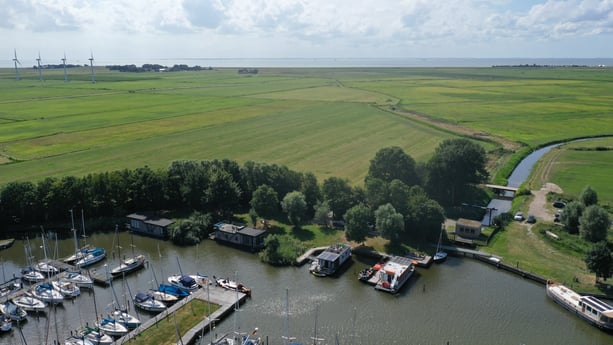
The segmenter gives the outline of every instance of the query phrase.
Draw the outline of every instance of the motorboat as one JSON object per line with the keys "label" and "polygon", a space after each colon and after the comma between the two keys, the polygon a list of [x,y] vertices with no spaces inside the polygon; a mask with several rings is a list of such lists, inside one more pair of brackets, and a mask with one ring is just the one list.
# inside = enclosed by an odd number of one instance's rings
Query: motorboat
{"label": "motorboat", "polygon": [[69,337],[65,341],[64,345],[94,345],[94,343],[92,342],[84,336],[73,335]]}
{"label": "motorboat", "polygon": [[134,298],[134,305],[144,310],[152,312],[160,312],[166,310],[166,306],[162,301],[156,300],[152,294],[141,293],[137,293]]}
{"label": "motorboat", "polygon": [[97,327],[93,327],[88,325],[85,328],[78,332],[77,336],[81,336],[95,345],[111,345],[114,343],[114,339],[110,335],[106,334]]}
{"label": "motorboat", "polygon": [[160,284],[157,290],[157,291],[172,295],[176,297],[177,299],[181,299],[190,295],[190,291],[181,288],[174,285],[162,284]]}
{"label": "motorboat", "polygon": [[59,304],[63,302],[64,297],[59,291],[55,290],[51,284],[46,283],[42,284],[37,284],[30,292],[32,296],[39,299],[44,302],[55,304]]}
{"label": "motorboat", "polygon": [[129,273],[139,269],[143,267],[146,260],[144,255],[139,255],[122,260],[119,265],[114,268],[110,271],[111,275],[116,276],[120,276],[120,275]]}
{"label": "motorboat", "polygon": [[80,295],[81,293],[80,289],[75,283],[67,281],[55,280],[51,282],[51,284],[54,289],[62,294],[64,298],[74,298]]}
{"label": "motorboat", "polygon": [[89,277],[78,272],[67,272],[64,276],[60,278],[60,281],[70,282],[75,284],[79,287],[82,288],[93,289],[93,280]]}
{"label": "motorboat", "polygon": [[102,248],[95,248],[95,249],[89,252],[83,257],[75,262],[75,266],[80,267],[85,267],[90,266],[102,260],[106,257],[106,251]]}
{"label": "motorboat", "polygon": [[225,289],[229,290],[236,291],[243,293],[249,296],[251,296],[251,290],[247,287],[241,283],[231,280],[227,278],[218,278],[220,279],[215,278],[215,280],[218,286],[220,286]]}
{"label": "motorboat", "polygon": [[555,302],[577,316],[598,328],[611,332],[613,329],[613,306],[612,306],[593,296],[585,295],[580,295],[574,291],[563,285],[551,281],[547,281],[546,290],[546,294]]}
{"label": "motorboat", "polygon": [[11,331],[12,327],[12,322],[11,318],[3,314],[0,314],[0,331],[4,332],[8,332]]}
{"label": "motorboat", "polygon": [[42,312],[46,311],[47,303],[35,297],[26,295],[22,295],[20,296],[14,297],[11,301],[17,306],[28,312]]}
{"label": "motorboat", "polygon": [[36,270],[32,267],[26,267],[21,270],[22,279],[31,283],[37,283],[43,281],[45,278],[44,274]]}
{"label": "motorboat", "polygon": [[26,320],[27,314],[26,310],[18,306],[11,301],[6,300],[4,303],[0,303],[0,313],[8,316],[11,320],[20,322]]}
{"label": "motorboat", "polygon": [[103,318],[98,325],[98,327],[102,332],[111,336],[115,336],[119,337],[127,334],[128,330],[126,327],[114,319],[109,317]]}
{"label": "motorboat", "polygon": [[162,291],[154,290],[150,290],[150,294],[157,300],[166,304],[167,305],[175,303],[179,298],[176,296]]}
{"label": "motorboat", "polygon": [[172,275],[168,277],[168,282],[172,285],[184,290],[191,292],[196,290],[200,287],[199,285],[194,278],[188,275]]}
{"label": "motorboat", "polygon": [[136,328],[141,325],[141,321],[136,317],[128,313],[126,310],[122,309],[115,309],[110,315],[110,317],[124,326],[129,329],[133,329]]}

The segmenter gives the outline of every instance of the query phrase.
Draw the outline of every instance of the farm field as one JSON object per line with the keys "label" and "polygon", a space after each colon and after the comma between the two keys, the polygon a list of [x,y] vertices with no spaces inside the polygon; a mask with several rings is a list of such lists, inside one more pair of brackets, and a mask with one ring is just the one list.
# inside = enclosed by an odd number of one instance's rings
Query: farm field
{"label": "farm field", "polygon": [[[370,160],[380,148],[398,145],[419,162],[426,161],[441,141],[458,136],[447,128],[443,130],[430,123],[412,120],[406,113],[414,112],[435,120],[466,127],[533,146],[578,137],[612,134],[613,74],[610,69],[513,69],[509,68],[445,69],[441,68],[261,69],[258,75],[239,75],[235,69],[164,73],[130,73],[112,72],[100,67],[96,69],[96,84],[91,84],[88,67],[68,70],[69,82],[64,83],[62,69],[43,71],[45,82],[39,82],[37,70],[22,68],[20,81],[15,81],[13,69],[0,69],[0,186],[12,181],[36,181],[48,176],[84,175],[93,172],[142,167],[165,168],[174,160],[228,159],[282,164],[299,171],[313,171],[320,180],[333,176],[345,177],[353,184],[361,184]],[[490,152],[500,146],[491,141],[479,141]]]}

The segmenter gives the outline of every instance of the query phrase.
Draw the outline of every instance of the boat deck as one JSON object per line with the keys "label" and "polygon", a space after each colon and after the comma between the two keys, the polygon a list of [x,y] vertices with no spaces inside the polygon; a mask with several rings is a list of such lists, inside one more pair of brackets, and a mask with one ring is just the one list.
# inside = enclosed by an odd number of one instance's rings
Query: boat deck
{"label": "boat deck", "polygon": [[578,304],[581,296],[575,292],[565,287],[566,286],[555,284],[557,285],[551,285],[548,287],[551,291],[551,292],[555,294],[561,298],[567,303],[572,305],[573,307],[578,308]]}

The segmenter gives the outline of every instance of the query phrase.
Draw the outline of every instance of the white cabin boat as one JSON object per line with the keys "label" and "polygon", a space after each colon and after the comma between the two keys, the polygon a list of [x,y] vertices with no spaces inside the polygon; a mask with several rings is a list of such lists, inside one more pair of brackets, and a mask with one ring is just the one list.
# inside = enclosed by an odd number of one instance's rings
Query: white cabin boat
{"label": "white cabin boat", "polygon": [[84,336],[81,336],[73,335],[66,339],[64,345],[94,345],[94,343],[92,342]]}
{"label": "white cabin boat", "polygon": [[415,269],[413,260],[405,257],[394,256],[379,270],[379,280],[375,286],[375,289],[392,293],[397,293],[413,274]]}
{"label": "white cabin boat", "polygon": [[51,284],[39,284],[34,287],[31,291],[32,296],[44,302],[58,304],[63,302],[64,296],[59,292],[55,290]]}
{"label": "white cabin boat", "polygon": [[329,247],[320,254],[318,255],[317,259],[313,261],[309,269],[309,270],[313,275],[322,277],[334,274],[351,256],[351,247],[346,244],[337,244]]}
{"label": "white cabin boat", "polygon": [[33,283],[42,282],[45,278],[44,274],[38,271],[31,267],[26,267],[21,270],[22,278],[23,279],[31,283]]}
{"label": "white cabin boat", "polygon": [[154,312],[160,312],[166,310],[166,306],[162,301],[156,300],[152,294],[137,293],[134,298],[134,302],[135,306],[147,311]]}
{"label": "white cabin boat", "polygon": [[137,255],[137,256],[122,260],[120,264],[116,267],[111,270],[111,274],[114,276],[118,276],[124,274],[132,272],[143,267],[146,260],[144,255]]}
{"label": "white cabin boat", "polygon": [[18,306],[11,301],[8,300],[0,304],[0,313],[8,316],[11,320],[20,322],[26,319],[27,315],[27,311],[24,309]]}
{"label": "white cabin boat", "polygon": [[548,281],[546,288],[546,294],[558,304],[593,325],[601,329],[609,331],[613,331],[613,306],[610,305],[592,296],[583,296],[563,285]]}
{"label": "white cabin boat", "polygon": [[51,284],[56,291],[60,292],[63,296],[65,298],[74,298],[80,295],[81,293],[80,288],[74,283],[66,281],[52,281]]}
{"label": "white cabin boat", "polygon": [[89,277],[82,274],[78,272],[67,272],[64,276],[60,278],[60,281],[71,282],[75,284],[79,287],[82,288],[93,289],[93,280]]}
{"label": "white cabin boat", "polygon": [[86,326],[84,329],[79,332],[77,336],[82,336],[93,344],[96,345],[113,345],[114,340],[111,336],[104,333],[97,327]]}
{"label": "white cabin boat", "polygon": [[102,260],[106,257],[106,251],[102,248],[95,248],[94,250],[90,251],[84,256],[80,259],[75,262],[75,266],[80,267],[85,267],[90,266]]}
{"label": "white cabin boat", "polygon": [[104,333],[109,335],[119,337],[128,333],[128,329],[117,321],[111,318],[103,318],[99,324],[98,323],[98,328]]}
{"label": "white cabin boat", "polygon": [[17,306],[28,312],[42,312],[46,311],[47,304],[39,299],[31,296],[25,295],[12,298],[12,302]]}
{"label": "white cabin boat", "polygon": [[138,327],[141,325],[141,321],[136,317],[130,314],[124,309],[115,309],[110,315],[110,317],[124,326],[129,329],[133,329]]}

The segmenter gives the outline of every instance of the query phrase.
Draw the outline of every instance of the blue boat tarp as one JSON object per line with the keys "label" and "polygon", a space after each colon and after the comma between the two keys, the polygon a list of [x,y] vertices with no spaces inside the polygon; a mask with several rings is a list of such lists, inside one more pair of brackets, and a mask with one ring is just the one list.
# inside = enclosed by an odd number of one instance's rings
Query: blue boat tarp
{"label": "blue boat tarp", "polygon": [[186,287],[191,287],[195,285],[196,283],[195,279],[189,276],[181,276],[179,280],[182,285]]}
{"label": "blue boat tarp", "polygon": [[136,294],[135,299],[136,302],[143,302],[153,298],[153,296],[149,294],[141,293],[140,292]]}

